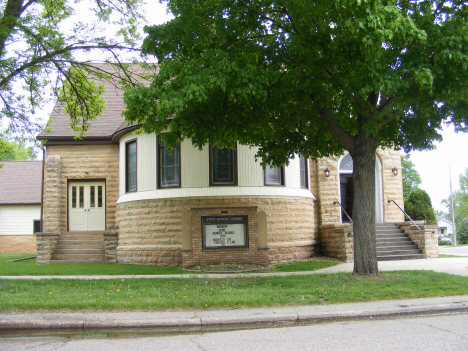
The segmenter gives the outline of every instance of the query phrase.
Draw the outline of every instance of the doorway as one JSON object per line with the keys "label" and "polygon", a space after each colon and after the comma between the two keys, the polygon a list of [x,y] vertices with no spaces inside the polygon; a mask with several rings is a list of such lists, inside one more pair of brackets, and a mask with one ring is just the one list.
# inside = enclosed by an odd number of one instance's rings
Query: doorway
{"label": "doorway", "polygon": [[[341,223],[351,223],[350,219],[346,215],[343,210],[344,209],[352,220],[353,214],[353,201],[354,197],[353,174],[353,161],[351,156],[348,152],[338,160],[339,172],[340,201],[342,205],[341,214]],[[383,210],[382,177],[382,165],[379,157],[376,154],[375,175],[375,217],[376,223],[383,223]]]}
{"label": "doorway", "polygon": [[79,182],[69,182],[68,191],[68,195],[69,203],[68,207],[69,211],[69,231],[105,231],[105,210],[106,206],[105,201],[105,181],[81,181]]}

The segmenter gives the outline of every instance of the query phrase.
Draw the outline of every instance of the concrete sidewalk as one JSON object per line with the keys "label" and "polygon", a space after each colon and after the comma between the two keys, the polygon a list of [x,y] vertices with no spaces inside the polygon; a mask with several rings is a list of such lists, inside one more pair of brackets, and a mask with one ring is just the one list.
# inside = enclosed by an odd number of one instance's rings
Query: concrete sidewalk
{"label": "concrete sidewalk", "polygon": [[[0,328],[4,334],[14,330],[49,329],[53,330],[64,329],[69,329],[77,331],[117,328],[195,327],[200,329],[204,327],[243,324],[324,320],[330,319],[334,320],[344,318],[348,319],[381,316],[448,311],[468,312],[468,295],[457,296],[412,299],[325,305],[274,308],[238,309],[203,311],[159,312],[72,312],[68,311],[54,312],[45,311],[35,312],[9,312],[0,314]],[[462,258],[451,258],[379,262],[379,269],[383,271],[404,270],[432,270],[445,273],[468,276],[468,257]],[[200,274],[198,275],[133,276],[74,276],[62,277],[0,277],[0,279],[109,279],[132,278],[182,278],[186,277],[215,278],[235,277],[239,274]],[[353,272],[353,263],[346,263],[312,272],[268,273],[258,273],[242,274],[243,276],[300,275],[345,272]]]}

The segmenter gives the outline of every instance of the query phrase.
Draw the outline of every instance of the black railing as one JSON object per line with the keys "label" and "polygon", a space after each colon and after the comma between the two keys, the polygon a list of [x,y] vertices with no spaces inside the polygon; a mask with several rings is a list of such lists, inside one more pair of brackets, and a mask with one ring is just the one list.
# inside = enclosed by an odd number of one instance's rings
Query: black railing
{"label": "black railing", "polygon": [[353,223],[352,219],[351,218],[343,207],[340,202],[336,201],[334,201],[333,204],[336,205],[336,204],[340,205],[341,208],[345,215],[347,216],[351,223]]}
{"label": "black railing", "polygon": [[400,211],[404,213],[413,224],[414,225],[418,228],[419,231],[423,231],[422,230],[408,214],[393,200],[389,200],[386,202],[390,203],[393,202],[400,210]]}

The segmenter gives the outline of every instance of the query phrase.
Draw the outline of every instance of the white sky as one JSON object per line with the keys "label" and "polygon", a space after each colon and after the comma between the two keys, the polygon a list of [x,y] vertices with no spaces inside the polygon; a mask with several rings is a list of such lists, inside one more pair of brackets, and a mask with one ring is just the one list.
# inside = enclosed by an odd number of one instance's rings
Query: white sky
{"label": "white sky", "polygon": [[[418,152],[414,151],[410,153],[410,160],[415,164],[415,168],[421,176],[422,183],[420,187],[427,191],[432,201],[433,207],[438,210],[446,211],[445,206],[441,205],[441,201],[447,198],[450,194],[449,163],[451,168],[453,192],[459,188],[458,177],[468,166],[468,158],[465,153],[468,148],[468,134],[454,132],[453,127],[445,127],[442,133],[443,137],[443,141],[438,144],[436,150]],[[166,4],[162,4],[155,0],[147,0],[147,4],[145,7],[145,14],[148,24],[161,24],[171,19],[173,15],[167,15],[166,10]]]}
{"label": "white sky", "polygon": [[452,179],[452,191],[459,190],[459,174],[463,173],[468,166],[468,158],[465,153],[468,148],[468,134],[464,133],[455,133],[453,126],[446,126],[442,133],[443,141],[437,145],[436,150],[418,152],[414,151],[410,153],[410,160],[415,164],[415,168],[421,176],[422,184],[419,186],[428,193],[431,198],[434,209],[446,212],[446,207],[441,204],[441,201],[448,198],[450,194],[450,187],[449,166],[450,164]]}

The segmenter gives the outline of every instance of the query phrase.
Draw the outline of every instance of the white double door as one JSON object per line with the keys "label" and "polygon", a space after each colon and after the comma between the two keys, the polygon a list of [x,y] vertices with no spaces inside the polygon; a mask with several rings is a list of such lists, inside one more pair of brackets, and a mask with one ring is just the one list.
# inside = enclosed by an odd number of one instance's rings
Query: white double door
{"label": "white double door", "polygon": [[105,197],[105,181],[88,181],[86,182],[69,182],[68,196],[69,200],[69,231],[105,231]]}

